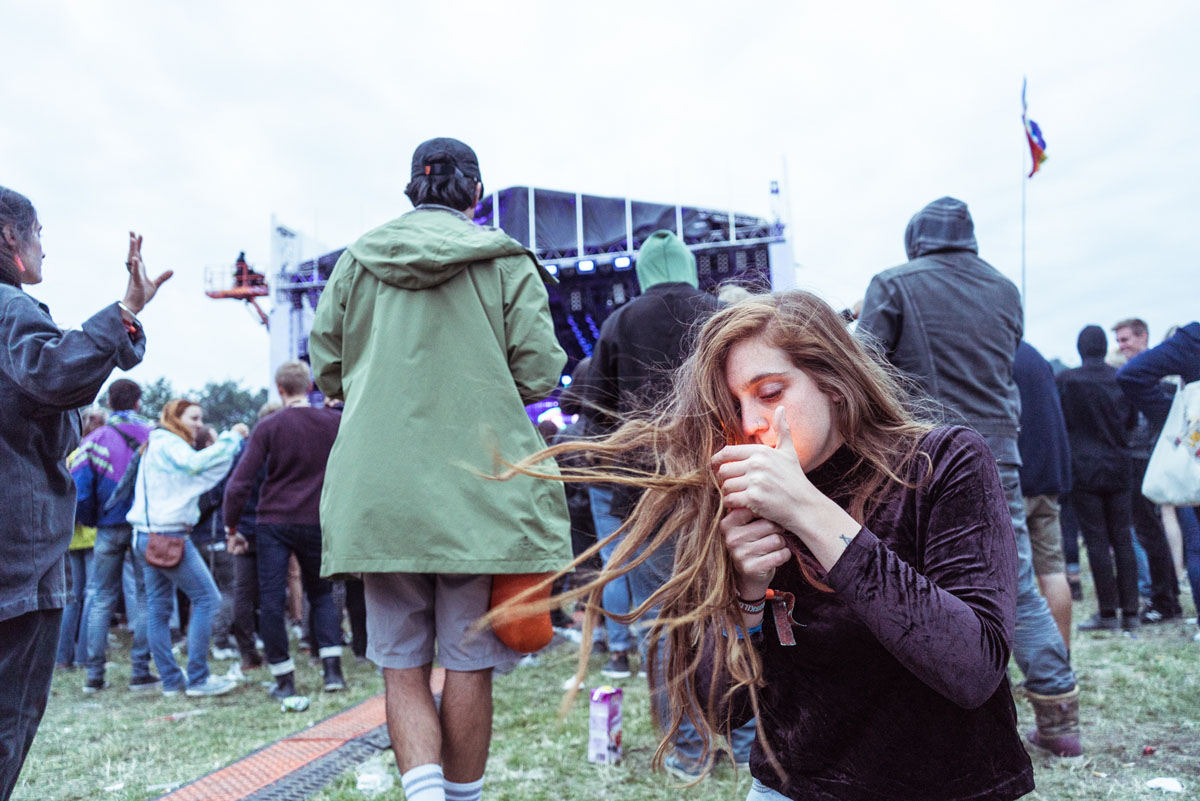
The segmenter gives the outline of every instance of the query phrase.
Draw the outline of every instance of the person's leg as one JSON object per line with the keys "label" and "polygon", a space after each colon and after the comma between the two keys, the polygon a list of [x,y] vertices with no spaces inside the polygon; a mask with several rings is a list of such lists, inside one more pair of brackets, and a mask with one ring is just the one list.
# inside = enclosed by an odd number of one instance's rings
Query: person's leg
{"label": "person's leg", "polygon": [[188,662],[187,667],[187,683],[189,689],[204,685],[209,678],[208,651],[211,640],[213,620],[221,603],[221,596],[203,557],[189,538],[185,543],[184,557],[178,566],[169,571],[173,580],[189,599],[191,607],[187,631]]}
{"label": "person's leg", "polygon": [[1080,574],[1079,539],[1079,526],[1068,494],[1059,495],[1060,513],[1060,525],[1062,533],[1063,552],[1066,565],[1066,571],[1072,599],[1076,601],[1083,601],[1082,586]]}
{"label": "person's leg", "polygon": [[258,581],[256,556],[253,552],[234,556],[235,572],[234,607],[232,630],[241,658],[243,668],[256,667],[262,664],[262,657],[255,643]]}
{"label": "person's leg", "polygon": [[85,592],[89,600],[89,613],[84,622],[85,627],[84,638],[86,645],[87,684],[99,689],[103,684],[107,651],[107,640],[113,611],[121,585],[125,554],[128,543],[128,535],[116,528],[100,527],[97,532],[93,555],[92,571]]}
{"label": "person's leg", "polygon": [[71,591],[67,604],[63,611],[57,646],[56,664],[60,667],[73,667],[76,663],[75,659],[79,638],[79,631],[82,615],[84,594],[86,590],[86,573],[82,550],[69,550],[66,555],[67,573]]}
{"label": "person's leg", "polygon": [[304,611],[302,587],[298,562],[293,557],[288,562],[287,579],[287,601],[288,621],[289,625],[300,625],[304,617]]}
{"label": "person's leg", "polygon": [[1180,525],[1187,574],[1192,593],[1192,601],[1200,613],[1200,520],[1197,507],[1177,507],[1176,512]]}
{"label": "person's leg", "polygon": [[1119,602],[1117,584],[1110,552],[1111,544],[1105,518],[1102,497],[1098,494],[1077,489],[1072,491],[1072,501],[1086,545],[1100,616],[1105,619],[1115,618]]}
{"label": "person's leg", "polygon": [[471,797],[481,789],[491,739],[492,719],[492,674],[494,666],[512,663],[519,655],[500,641],[490,629],[475,632],[474,625],[488,611],[493,577],[489,575],[437,575],[435,579],[434,613],[439,662],[447,669],[440,713],[442,745],[441,755],[448,798]]}
{"label": "person's leg", "polygon": [[139,533],[134,536],[135,548],[144,567],[143,572],[146,594],[145,624],[148,647],[158,668],[164,693],[178,693],[183,690],[186,682],[183,672],[176,662],[171,649],[170,621],[174,605],[175,585],[164,571],[146,564],[144,560],[147,541],[147,534]]}
{"label": "person's leg", "polygon": [[11,795],[44,713],[49,694],[63,613],[61,609],[35,611],[0,621],[0,703],[0,799],[7,801]]}
{"label": "person's leg", "polygon": [[1072,613],[1070,588],[1067,579],[1062,548],[1062,536],[1059,524],[1059,507],[1054,496],[1050,495],[1025,496],[1027,526],[1030,534],[1033,565],[1039,588],[1048,605],[1057,627],[1069,651]]}
{"label": "person's leg", "polygon": [[[133,604],[127,607],[128,624],[132,632],[131,655],[131,686],[154,678],[150,670],[151,651],[148,640],[148,598],[145,578],[146,568],[143,553],[132,547],[132,531],[125,526],[125,534],[130,544],[127,564],[132,565],[135,577],[134,582]],[[170,636],[168,627],[168,643]]]}
{"label": "person's leg", "polygon": [[435,623],[433,610],[435,594],[434,577],[420,574],[368,574],[363,575],[368,631],[368,658],[381,667],[384,676],[386,720],[395,760],[401,773],[406,798],[424,801],[445,801],[444,782],[441,763],[442,743],[441,726],[430,683],[430,674],[434,651]]}
{"label": "person's leg", "polygon": [[228,650],[233,648],[232,631],[235,577],[234,572],[234,557],[224,549],[224,543],[213,543],[206,555],[209,569],[220,594],[220,602],[213,621],[213,647]]}
{"label": "person's leg", "polygon": [[[592,486],[588,488],[591,501],[591,507],[598,538],[602,540],[610,535],[620,527],[622,520],[611,514],[612,492],[611,488],[600,486]],[[616,614],[627,614],[630,609],[631,595],[627,576],[607,583],[603,590],[602,604],[606,612]],[[629,627],[606,617],[605,623],[610,651],[616,654],[626,653],[632,649],[634,644]],[[607,565],[612,554],[621,542],[617,540],[601,548],[600,554],[603,564]]]}
{"label": "person's leg", "polygon": [[1136,530],[1138,540],[1145,551],[1150,572],[1151,586],[1150,606],[1165,618],[1177,617],[1180,613],[1178,582],[1162,522],[1156,506],[1140,492],[1148,464],[1146,459],[1134,459],[1132,480],[1129,495],[1133,525]]}
{"label": "person's leg", "polygon": [[366,656],[368,637],[366,618],[366,610],[363,583],[360,579],[346,579],[346,601],[347,611],[350,621],[352,639],[351,648],[357,658],[362,659]]}
{"label": "person's leg", "polygon": [[291,555],[280,533],[281,526],[260,523],[256,530],[257,567],[260,604],[258,635],[262,638],[269,669],[277,684],[275,694],[284,695],[293,684],[295,665],[290,657],[285,606],[289,576],[289,563]]}
{"label": "person's leg", "polygon": [[290,546],[300,565],[302,582],[309,605],[311,627],[317,648],[316,656],[321,658],[325,691],[337,691],[345,688],[345,680],[342,674],[341,663],[343,636],[338,613],[333,600],[333,582],[320,577],[321,557],[321,530],[319,525],[294,525],[287,527]]}
{"label": "person's leg", "polygon": [[1177,577],[1186,575],[1187,570],[1184,554],[1182,532],[1180,528],[1176,507],[1169,505],[1161,505],[1159,509],[1159,513],[1171,555],[1173,565]]}
{"label": "person's leg", "polygon": [[1105,515],[1108,526],[1109,538],[1116,566],[1118,600],[1126,628],[1137,624],[1139,608],[1139,597],[1137,583],[1137,568],[1133,551],[1130,518],[1130,496],[1128,492],[1118,492],[1104,496]]}

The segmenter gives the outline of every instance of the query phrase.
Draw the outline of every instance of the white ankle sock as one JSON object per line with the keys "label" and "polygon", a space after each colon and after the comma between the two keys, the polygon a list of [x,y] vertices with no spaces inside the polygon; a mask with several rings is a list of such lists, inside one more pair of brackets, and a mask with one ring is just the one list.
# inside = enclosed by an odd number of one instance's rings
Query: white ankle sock
{"label": "white ankle sock", "polygon": [[447,781],[444,784],[446,801],[481,801],[482,793],[483,780],[482,776],[479,780],[468,783],[458,783]]}
{"label": "white ankle sock", "polygon": [[407,801],[446,801],[447,797],[444,788],[443,767],[438,764],[431,763],[414,767],[402,775],[401,780]]}

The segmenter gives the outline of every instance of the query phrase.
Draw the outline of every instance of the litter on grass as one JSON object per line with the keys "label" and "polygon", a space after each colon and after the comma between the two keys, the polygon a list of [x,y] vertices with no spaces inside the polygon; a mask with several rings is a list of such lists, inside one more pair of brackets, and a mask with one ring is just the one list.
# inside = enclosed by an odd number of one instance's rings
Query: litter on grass
{"label": "litter on grass", "polygon": [[1184,788],[1178,779],[1167,777],[1159,777],[1146,781],[1146,787],[1150,789],[1159,789],[1167,792],[1182,793]]}
{"label": "litter on grass", "polygon": [[194,709],[173,713],[163,716],[148,719],[145,723],[166,722],[175,722],[187,718],[199,715],[207,714],[210,710],[206,709]]}

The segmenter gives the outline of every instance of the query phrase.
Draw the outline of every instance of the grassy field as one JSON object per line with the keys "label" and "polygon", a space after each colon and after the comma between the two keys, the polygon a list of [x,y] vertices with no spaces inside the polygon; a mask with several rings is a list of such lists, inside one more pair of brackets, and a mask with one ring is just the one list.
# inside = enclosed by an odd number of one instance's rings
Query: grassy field
{"label": "grassy field", "polygon": [[[56,674],[47,713],[13,798],[20,799],[96,799],[130,801],[153,798],[170,787],[197,777],[382,690],[382,682],[370,665],[348,664],[349,693],[321,694],[318,668],[303,666],[299,672],[299,690],[311,693],[312,707],[305,713],[282,713],[258,683],[267,676],[256,676],[232,694],[214,699],[139,697],[126,692],[128,652],[125,642],[110,654],[112,689],[90,696],[82,694],[82,672]],[[1143,628],[1135,637],[1100,634],[1076,635],[1072,656],[1084,694],[1081,709],[1086,755],[1067,761],[1033,753],[1038,789],[1029,799],[1079,801],[1181,798],[1144,787],[1148,778],[1175,777],[1185,784],[1184,798],[1200,798],[1200,646],[1189,639],[1194,628],[1180,623]],[[578,703],[564,720],[556,715],[564,681],[573,672],[575,648],[566,644],[542,653],[540,666],[520,668],[496,680],[495,733],[484,795],[494,801],[548,801],[560,799],[615,799],[630,801],[744,799],[750,779],[725,765],[697,787],[684,790],[670,776],[648,772],[656,741],[650,726],[645,682],[625,680],[625,762],[610,768],[586,762],[586,703]],[[352,770],[315,797],[323,801],[360,800]],[[1032,726],[1032,714],[1025,701],[1017,700],[1023,727]],[[386,801],[403,799],[398,780],[393,790],[374,798]],[[598,656],[593,661],[588,686],[600,683]],[[162,717],[192,710],[201,713],[171,721]],[[1077,617],[1092,612],[1090,604],[1076,604]]]}

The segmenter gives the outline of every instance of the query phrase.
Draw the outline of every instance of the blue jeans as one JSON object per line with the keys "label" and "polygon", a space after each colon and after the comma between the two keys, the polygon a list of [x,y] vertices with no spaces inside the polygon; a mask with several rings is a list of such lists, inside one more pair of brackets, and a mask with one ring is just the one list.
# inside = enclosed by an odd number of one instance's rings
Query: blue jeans
{"label": "blue jeans", "polygon": [[0,706],[0,799],[9,799],[44,713],[54,672],[55,654],[63,611],[59,609],[42,609],[0,621]]}
{"label": "blue jeans", "polygon": [[294,552],[300,565],[302,584],[310,606],[310,620],[320,658],[342,656],[342,636],[340,619],[332,599],[332,582],[320,577],[321,533],[319,525],[273,524],[258,522],[255,527],[260,610],[259,631],[272,675],[282,675],[295,669],[290,657],[286,625],[285,607],[289,557]]}
{"label": "blue jeans", "polygon": [[86,624],[89,607],[87,601],[86,590],[93,559],[91,548],[72,550],[67,551],[67,562],[70,574],[71,586],[71,594],[68,605],[64,609],[62,624],[59,635],[56,661],[58,665],[73,666],[82,666],[87,660],[87,643],[85,633],[82,628]]}
{"label": "blue jeans", "polygon": [[751,789],[745,801],[789,801],[787,797],[764,785],[754,778]]}
{"label": "blue jeans", "polygon": [[[189,688],[205,683],[210,674],[207,661],[213,618],[221,605],[221,597],[202,557],[186,535],[183,560],[174,568],[164,569],[145,565],[144,574],[147,598],[146,631],[150,651],[159,670],[164,692],[184,689],[185,678],[172,653],[169,623],[173,609],[176,588],[182,590],[192,602],[187,637],[188,657],[186,683]],[[134,539],[135,549],[144,563],[148,537],[145,532],[135,531]]]}
{"label": "blue jeans", "polygon": [[[674,549],[668,545],[655,552],[643,563],[628,574],[629,582],[634,605],[640,605],[665,583],[673,571]],[[681,719],[674,743],[676,755],[686,762],[699,762],[703,749],[702,737],[689,717],[685,714]],[[656,646],[655,659],[657,680],[651,683],[659,717],[665,724],[670,718],[669,700],[665,689],[666,643],[660,641]],[[736,763],[748,762],[751,748],[756,736],[756,719],[752,719],[726,735]],[[647,664],[647,654],[648,644],[644,636],[639,643],[643,664]]]}
{"label": "blue jeans", "polygon": [[1066,647],[1044,598],[1038,590],[1033,571],[1031,543],[1025,517],[1025,509],[1019,481],[1019,467],[1016,456],[1015,439],[1011,441],[1011,454],[1005,447],[1007,441],[998,443],[989,438],[989,444],[998,457],[997,466],[1009,507],[1016,540],[1019,567],[1017,592],[1016,621],[1012,646],[1013,654],[1025,678],[1025,686],[1032,692],[1045,695],[1055,695],[1068,692],[1076,686],[1076,679],[1070,664]]}
{"label": "blue jeans", "polygon": [[[623,521],[611,513],[613,493],[611,487],[591,485],[589,489],[592,513],[598,540],[603,540],[619,528]],[[631,608],[631,587],[626,575],[607,584],[603,589],[602,604],[606,611],[615,614],[627,614]],[[613,651],[630,651],[633,647],[633,638],[628,627],[616,621],[605,618],[609,649]],[[601,560],[606,565],[619,544],[618,540],[600,549]]]}
{"label": "blue jeans", "polygon": [[132,548],[132,529],[126,525],[97,528],[91,575],[87,584],[88,612],[86,619],[87,679],[94,681],[103,681],[107,656],[108,635],[113,610],[119,593],[123,591],[126,557],[128,551],[135,567],[136,593],[132,606],[126,596],[126,611],[133,634],[131,653],[132,668],[131,679],[143,678],[150,675],[149,663],[150,653],[146,638],[144,565],[140,554]]}
{"label": "blue jeans", "polygon": [[1181,530],[1187,576],[1191,587],[1193,602],[1200,613],[1200,518],[1197,507],[1176,507],[1177,519]]}

